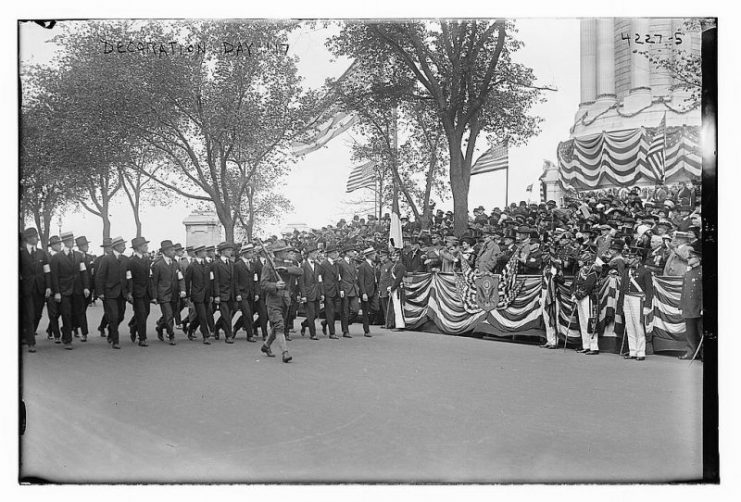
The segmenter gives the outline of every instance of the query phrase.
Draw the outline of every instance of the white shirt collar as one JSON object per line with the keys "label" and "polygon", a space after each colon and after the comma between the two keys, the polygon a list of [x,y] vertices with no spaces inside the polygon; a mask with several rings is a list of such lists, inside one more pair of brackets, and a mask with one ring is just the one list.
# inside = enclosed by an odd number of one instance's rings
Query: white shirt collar
{"label": "white shirt collar", "polygon": [[330,257],[327,258],[327,259],[331,265],[334,265],[335,261]]}
{"label": "white shirt collar", "polygon": [[135,251],[134,253],[138,258],[143,259],[143,254],[139,252]]}
{"label": "white shirt collar", "polygon": [[222,255],[220,256],[221,260],[225,263],[228,263],[229,261],[229,260],[226,256]]}
{"label": "white shirt collar", "polygon": [[115,258],[118,259],[121,255],[122,253],[117,252],[114,248],[112,251],[112,252]]}
{"label": "white shirt collar", "polygon": [[26,246],[29,253],[30,254],[35,250],[35,246],[31,245],[32,244],[27,244]]}

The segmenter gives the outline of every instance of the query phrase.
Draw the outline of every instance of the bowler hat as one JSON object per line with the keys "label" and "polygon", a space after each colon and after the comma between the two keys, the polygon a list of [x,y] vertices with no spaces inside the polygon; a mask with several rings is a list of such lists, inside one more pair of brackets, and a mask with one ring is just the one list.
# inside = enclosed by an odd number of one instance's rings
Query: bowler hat
{"label": "bowler hat", "polygon": [[173,248],[175,247],[171,240],[165,240],[161,241],[160,251],[165,251],[166,249]]}
{"label": "bowler hat", "polygon": [[196,246],[192,248],[192,251],[194,254],[206,250],[206,246],[204,245],[199,245],[201,246]]}
{"label": "bowler hat", "polygon": [[184,249],[181,244],[182,243],[175,243],[174,246],[175,250],[178,251],[182,250]]}
{"label": "bowler hat", "polygon": [[146,243],[150,243],[143,237],[134,237],[136,238],[132,239],[131,246],[134,249]]}
{"label": "bowler hat", "polygon": [[227,249],[234,249],[235,247],[234,243],[228,242],[221,242],[218,246],[219,253]]}
{"label": "bowler hat", "polygon": [[27,238],[38,237],[38,232],[36,228],[31,227],[24,229],[23,236]]}

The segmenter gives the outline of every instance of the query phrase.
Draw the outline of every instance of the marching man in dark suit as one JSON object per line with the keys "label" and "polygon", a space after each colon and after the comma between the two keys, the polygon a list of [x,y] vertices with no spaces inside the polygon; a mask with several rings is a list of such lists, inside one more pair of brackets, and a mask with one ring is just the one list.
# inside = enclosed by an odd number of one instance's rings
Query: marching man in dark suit
{"label": "marching man in dark suit", "polygon": [[235,280],[234,265],[231,259],[232,254],[234,250],[234,244],[225,242],[221,242],[218,247],[220,258],[216,260],[213,266],[214,284],[213,282],[214,294],[214,301],[218,306],[222,318],[221,326],[224,330],[225,334],[225,342],[229,344],[233,344],[232,323],[232,307],[235,301],[236,296],[235,291]]}
{"label": "marching man in dark suit", "polygon": [[[90,294],[88,273],[82,255],[73,250],[74,242],[74,236],[70,231],[62,234],[60,238],[64,246],[63,250],[52,257],[51,264],[51,275],[52,293],[60,311],[63,323],[62,330],[62,340],[65,349],[72,350],[72,323],[73,315],[78,316],[84,312],[84,302]],[[82,341],[86,341],[87,325],[83,329],[84,337]]]}
{"label": "marching man in dark suit", "polygon": [[29,352],[36,352],[35,343],[35,333],[41,318],[45,300],[51,296],[51,280],[50,276],[51,270],[46,252],[37,247],[39,237],[36,228],[28,228],[23,233],[23,243],[20,252],[21,305],[23,334]]}
{"label": "marching man in dark suit", "polygon": [[692,243],[689,249],[688,268],[684,276],[680,302],[681,314],[685,322],[685,335],[687,343],[686,351],[679,359],[692,359],[697,351],[702,332],[703,296],[702,269],[701,265],[702,245],[699,240]]}
{"label": "marching man in dark suit", "polygon": [[[103,253],[94,260],[92,273],[91,275],[93,280],[95,297],[99,297],[97,289],[97,284],[96,275],[100,267],[100,263],[105,256],[112,253],[111,244],[111,237],[103,238],[103,243],[100,248],[103,248]],[[99,324],[98,328],[101,338],[106,336],[105,330],[108,324],[108,320],[106,314],[104,313]]]}
{"label": "marching man in dark suit", "polygon": [[162,257],[154,262],[152,266],[152,289],[160,306],[162,316],[158,321],[156,327],[157,337],[164,342],[163,331],[167,330],[170,345],[176,345],[174,334],[173,298],[185,297],[185,291],[184,278],[174,259],[175,248],[171,240],[163,240],[161,244]]}
{"label": "marching man in dark suit", "polygon": [[[48,339],[53,341],[58,344],[61,343],[61,336],[59,327],[60,307],[59,303],[55,301],[53,294],[46,299],[47,315],[49,320],[47,330]],[[50,237],[48,245],[50,249],[48,256],[49,264],[50,264],[53,257],[61,251],[62,245],[60,238],[55,235]]]}
{"label": "marching man in dark suit", "polygon": [[150,304],[153,300],[151,260],[148,251],[148,242],[143,236],[132,239],[133,256],[128,260],[127,278],[128,282],[128,300],[133,304],[134,315],[129,324],[131,341],[135,343],[137,334],[139,338],[138,346],[148,347],[146,328],[147,324],[147,319],[150,313]]}
{"label": "marching man in dark suit", "polygon": [[189,339],[192,338],[196,328],[200,326],[200,330],[203,340],[203,344],[210,345],[210,334],[207,316],[207,310],[206,305],[212,300],[211,281],[211,273],[209,265],[205,262],[206,246],[198,246],[194,248],[195,257],[189,264],[186,270],[184,279],[186,296],[189,298],[193,305],[195,313],[195,319],[190,322],[188,335]]}
{"label": "marching man in dark suit", "polygon": [[329,339],[340,339],[336,336],[335,327],[335,321],[339,312],[341,316],[340,294],[339,252],[334,244],[330,244],[325,248],[326,259],[322,262],[321,267],[322,288],[324,293],[325,313],[325,319],[322,323],[322,331],[326,335],[327,326],[329,326]]}
{"label": "marching man in dark suit", "polygon": [[91,292],[83,303],[83,308],[76,313],[73,311],[73,327],[76,337],[78,328],[82,330],[82,337],[81,341],[86,341],[89,333],[87,318],[87,309],[93,300],[94,280],[94,269],[93,264],[94,260],[94,256],[89,253],[89,243],[85,236],[79,236],[74,240],[87,270],[88,277],[88,281]]}
{"label": "marching man in dark suit", "polygon": [[236,301],[237,308],[241,311],[241,316],[233,328],[234,337],[241,326],[246,332],[248,342],[255,342],[253,331],[253,314],[252,305],[255,295],[256,286],[254,278],[255,276],[254,266],[252,262],[254,257],[254,245],[250,243],[246,243],[240,250],[240,259],[235,263]]}
{"label": "marching man in dark suit", "polygon": [[302,273],[299,279],[299,286],[301,298],[301,302],[305,304],[306,308],[306,318],[301,324],[301,333],[303,337],[307,326],[310,334],[310,339],[317,340],[315,321],[320,309],[320,302],[325,300],[322,290],[322,269],[320,265],[317,261],[318,249],[315,244],[310,244],[307,248],[308,257],[300,266]]}
{"label": "marching man in dark suit", "polygon": [[120,349],[118,327],[124,316],[126,307],[127,285],[126,275],[127,269],[127,259],[123,254],[125,247],[125,241],[120,237],[116,237],[111,240],[112,253],[104,256],[101,260],[95,275],[96,279],[96,293],[103,303],[109,331],[108,340],[114,349]]}
{"label": "marching man in dark suit", "polygon": [[380,310],[379,304],[378,285],[375,266],[376,250],[372,247],[363,250],[364,259],[358,268],[357,274],[358,278],[359,293],[361,298],[363,326],[365,337],[371,337],[370,330],[370,318]]}
{"label": "marching man in dark suit", "polygon": [[349,332],[349,325],[353,323],[359,310],[357,275],[357,270],[355,262],[356,250],[352,245],[345,249],[343,258],[339,261],[340,283],[340,295],[342,308],[341,319],[341,324],[343,337],[348,338],[352,338]]}

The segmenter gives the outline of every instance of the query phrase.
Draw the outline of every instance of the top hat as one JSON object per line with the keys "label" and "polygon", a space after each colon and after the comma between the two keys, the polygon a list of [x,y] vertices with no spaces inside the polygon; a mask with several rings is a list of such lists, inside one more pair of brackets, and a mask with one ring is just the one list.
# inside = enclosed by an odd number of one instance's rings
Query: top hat
{"label": "top hat", "polygon": [[173,248],[175,247],[171,240],[165,240],[161,241],[160,251],[165,251],[166,249]]}
{"label": "top hat", "polygon": [[131,244],[131,248],[136,248],[146,243],[150,243],[143,237],[136,237],[132,240]]}
{"label": "top hat", "polygon": [[103,240],[103,245],[102,243],[101,247],[110,247],[111,245],[111,238],[109,237],[104,237]]}
{"label": "top hat", "polygon": [[89,243],[86,238],[87,237],[83,235],[76,238],[75,241],[76,245],[79,247],[89,244]]}

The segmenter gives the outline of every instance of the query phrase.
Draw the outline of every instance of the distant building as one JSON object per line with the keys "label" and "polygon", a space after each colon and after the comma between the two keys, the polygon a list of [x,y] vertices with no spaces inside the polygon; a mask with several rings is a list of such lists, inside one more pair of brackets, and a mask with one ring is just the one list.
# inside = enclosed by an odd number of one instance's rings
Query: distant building
{"label": "distant building", "polygon": [[581,20],[580,75],[581,97],[569,139],[559,144],[557,153],[560,178],[563,184],[582,189],[657,184],[657,178],[647,162],[646,156],[650,143],[661,131],[659,127],[665,116],[666,134],[665,167],[666,183],[699,179],[701,172],[701,155],[699,135],[701,113],[698,100],[688,100],[690,92],[677,88],[677,82],[671,73],[651,62],[649,56],[676,57],[677,49],[699,57],[701,46],[701,31],[687,32],[684,19],[662,18],[593,18]]}
{"label": "distant building", "polygon": [[299,232],[306,231],[310,230],[310,228],[307,224],[303,223],[290,223],[285,225],[282,229],[282,233],[294,232],[294,230],[298,230]]}
{"label": "distant building", "polygon": [[216,245],[223,240],[223,228],[216,213],[208,211],[193,211],[183,222],[186,228],[186,237],[185,246]]}

